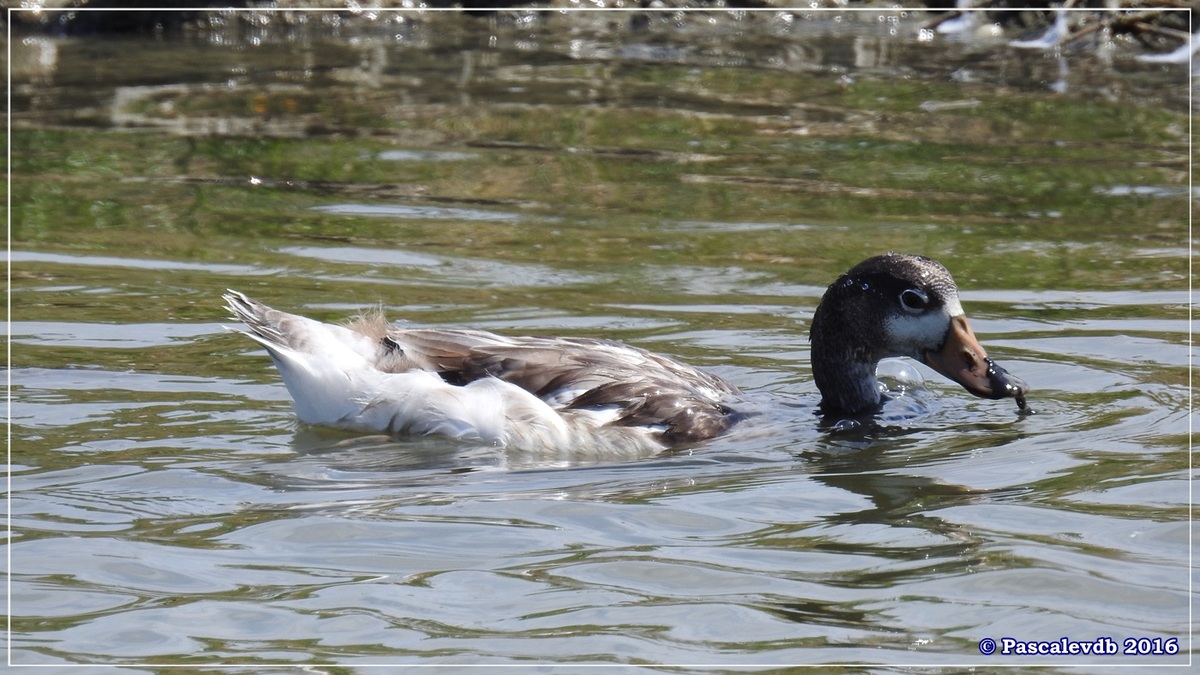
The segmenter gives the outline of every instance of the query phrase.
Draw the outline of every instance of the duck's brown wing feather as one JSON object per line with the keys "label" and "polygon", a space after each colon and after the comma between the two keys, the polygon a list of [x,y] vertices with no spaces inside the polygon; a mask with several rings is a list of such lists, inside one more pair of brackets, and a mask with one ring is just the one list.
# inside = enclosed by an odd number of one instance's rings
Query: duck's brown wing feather
{"label": "duck's brown wing feather", "polygon": [[642,349],[614,341],[582,338],[503,337],[484,332],[419,329],[390,331],[388,335],[403,352],[394,361],[398,369],[406,369],[414,363],[437,373],[449,383],[463,385],[485,377],[493,377],[512,383],[562,409],[619,409],[615,425],[662,427],[662,440],[670,445],[686,445],[711,438],[729,429],[735,418],[722,402],[723,396],[738,393],[735,387],[715,376]]}

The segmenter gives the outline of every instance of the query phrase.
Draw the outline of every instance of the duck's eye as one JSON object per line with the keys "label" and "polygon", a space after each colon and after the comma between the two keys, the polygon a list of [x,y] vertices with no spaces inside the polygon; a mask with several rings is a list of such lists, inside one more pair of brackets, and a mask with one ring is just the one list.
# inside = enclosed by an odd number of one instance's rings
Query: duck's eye
{"label": "duck's eye", "polygon": [[900,295],[900,302],[906,310],[914,312],[919,312],[924,310],[928,303],[928,297],[924,292],[918,289],[906,289]]}

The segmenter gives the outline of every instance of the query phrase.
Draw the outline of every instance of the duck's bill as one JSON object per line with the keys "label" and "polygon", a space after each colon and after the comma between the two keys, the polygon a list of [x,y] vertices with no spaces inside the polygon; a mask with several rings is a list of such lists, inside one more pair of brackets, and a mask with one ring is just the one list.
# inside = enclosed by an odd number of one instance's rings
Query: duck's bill
{"label": "duck's bill", "polygon": [[1023,381],[1012,375],[988,357],[985,350],[975,337],[964,316],[953,317],[942,347],[936,351],[925,351],[923,360],[925,364],[964,387],[967,391],[977,396],[990,399],[1015,398],[1020,408],[1025,409],[1025,397],[1028,387]]}

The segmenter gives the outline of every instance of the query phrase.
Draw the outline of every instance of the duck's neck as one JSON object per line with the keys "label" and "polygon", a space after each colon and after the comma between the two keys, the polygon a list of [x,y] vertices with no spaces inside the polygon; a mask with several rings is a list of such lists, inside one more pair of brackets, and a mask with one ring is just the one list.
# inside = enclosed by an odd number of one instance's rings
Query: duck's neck
{"label": "duck's neck", "polygon": [[815,343],[812,350],[812,363],[814,380],[822,396],[821,409],[824,414],[855,414],[872,411],[878,408],[881,402],[881,393],[875,374],[875,364],[854,358],[853,351],[819,349]]}
{"label": "duck's neck", "polygon": [[867,285],[844,275],[829,286],[815,311],[810,329],[811,358],[814,380],[822,396],[821,409],[824,414],[857,414],[877,410],[881,402],[881,395],[875,375],[875,368],[882,354],[872,346],[883,342],[876,325],[869,320],[870,308],[863,300]]}

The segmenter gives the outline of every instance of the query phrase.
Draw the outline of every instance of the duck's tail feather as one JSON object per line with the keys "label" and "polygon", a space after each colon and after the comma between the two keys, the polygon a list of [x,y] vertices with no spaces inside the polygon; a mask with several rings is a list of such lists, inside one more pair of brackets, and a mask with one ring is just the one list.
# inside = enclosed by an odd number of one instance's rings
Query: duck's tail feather
{"label": "duck's tail feather", "polygon": [[246,326],[246,330],[233,329],[251,338],[266,348],[294,399],[298,416],[305,422],[337,425],[358,414],[364,405],[361,398],[375,386],[379,372],[373,365],[377,343],[369,337],[341,326],[325,323],[273,309],[234,290],[230,290],[223,297],[234,317]]}
{"label": "duck's tail feather", "polygon": [[231,329],[244,334],[270,349],[274,347],[291,348],[288,338],[280,328],[283,313],[264,305],[233,289],[228,289],[222,297],[234,318],[241,321],[250,331]]}
{"label": "duck's tail feather", "polygon": [[377,342],[361,332],[337,325],[325,323],[274,309],[230,288],[223,296],[234,318],[242,322],[249,330],[232,329],[246,335],[263,345],[276,357],[292,352],[323,358],[339,354],[353,354],[371,364],[377,357]]}

